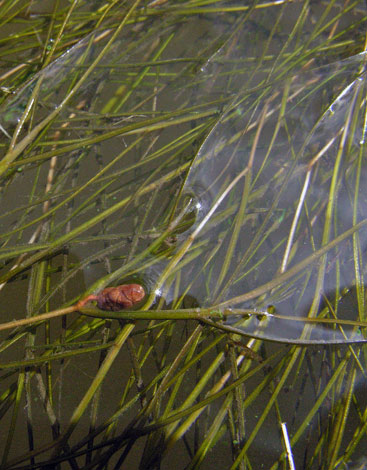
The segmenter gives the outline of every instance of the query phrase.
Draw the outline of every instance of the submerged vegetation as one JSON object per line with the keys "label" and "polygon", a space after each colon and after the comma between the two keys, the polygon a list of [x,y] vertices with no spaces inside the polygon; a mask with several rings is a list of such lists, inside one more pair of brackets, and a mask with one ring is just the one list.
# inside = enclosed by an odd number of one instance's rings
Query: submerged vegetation
{"label": "submerged vegetation", "polygon": [[[367,325],[364,277],[367,271],[366,38],[367,6],[364,1],[264,1],[168,0],[40,2],[0,0],[0,167],[1,189],[0,234],[1,378],[0,401],[2,468],[184,468],[351,469],[356,461],[363,469],[367,460],[366,329]],[[117,301],[115,296],[127,293],[127,286],[136,285],[140,295]]]}

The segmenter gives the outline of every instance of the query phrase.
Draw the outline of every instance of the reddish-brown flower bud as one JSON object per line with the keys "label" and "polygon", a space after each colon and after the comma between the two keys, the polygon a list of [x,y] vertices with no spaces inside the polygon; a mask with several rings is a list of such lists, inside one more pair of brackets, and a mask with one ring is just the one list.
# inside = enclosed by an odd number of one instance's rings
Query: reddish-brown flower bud
{"label": "reddish-brown flower bud", "polygon": [[91,295],[78,302],[78,307],[83,307],[88,301],[96,300],[99,308],[103,310],[112,311],[117,311],[130,308],[142,300],[145,296],[145,290],[140,284],[125,284],[115,287],[111,287],[105,288],[99,295]]}

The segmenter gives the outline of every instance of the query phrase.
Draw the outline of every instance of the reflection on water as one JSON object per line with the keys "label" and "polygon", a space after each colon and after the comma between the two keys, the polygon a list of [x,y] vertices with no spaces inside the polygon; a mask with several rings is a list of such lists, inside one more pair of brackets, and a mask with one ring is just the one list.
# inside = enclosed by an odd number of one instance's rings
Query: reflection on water
{"label": "reflection on water", "polygon": [[[64,231],[66,202],[71,200],[75,208],[67,219],[75,228],[65,240],[74,243],[76,235],[101,237],[98,251],[109,245],[111,255],[117,255],[116,261],[109,259],[109,273],[102,284],[116,282],[125,276],[138,275],[153,291],[160,290],[168,302],[191,294],[202,307],[210,306],[265,309],[268,304],[274,304],[279,314],[317,317],[322,296],[328,296],[330,304],[336,308],[340,291],[363,281],[354,277],[358,265],[364,266],[363,259],[355,260],[356,250],[363,257],[366,245],[366,200],[363,188],[366,184],[366,169],[360,164],[363,155],[365,90],[364,53],[320,67],[313,64],[287,71],[267,63],[264,70],[244,66],[254,50],[246,47],[251,31],[246,28],[231,29],[218,22],[223,34],[221,47],[198,68],[186,65],[179,70],[174,60],[166,65],[167,76],[152,96],[150,86],[138,95],[126,94],[119,105],[106,105],[105,99],[114,92],[114,81],[123,73],[135,80],[139,70],[154,71],[153,64],[142,70],[138,63],[149,58],[143,31],[135,32],[136,42],[128,47],[129,54],[118,48],[126,39],[126,33],[116,41],[100,62],[94,62],[111,35],[108,31],[94,34],[86,38],[35,77],[1,109],[2,125],[10,133],[36,89],[39,105],[32,119],[39,124],[54,109],[60,109],[58,120],[47,133],[56,136],[64,126],[64,156],[61,152],[62,191],[51,188],[57,201],[55,237]],[[177,109],[175,126],[170,121],[147,139],[136,138],[137,129],[154,127],[164,114]],[[93,64],[94,68],[83,83],[67,99],[67,78],[81,73]],[[175,49],[187,32],[182,30],[164,52],[164,57]],[[168,40],[174,28],[167,25],[159,30],[161,41]],[[278,332],[269,325],[263,336],[276,339]],[[98,88],[98,98],[90,107],[90,92]],[[308,259],[307,263],[292,276],[283,276]],[[153,99],[159,102],[159,111],[152,113],[150,106]],[[77,187],[73,182],[73,168],[79,168]],[[295,328],[301,333],[303,325],[289,325],[289,336]],[[42,220],[41,205],[31,211]],[[124,110],[135,105],[136,112],[127,115]],[[120,240],[117,251],[113,247],[113,236]],[[201,142],[192,161],[192,147]],[[359,221],[363,226],[346,236]],[[104,189],[103,204],[96,185]],[[85,150],[78,149],[80,140],[85,141]],[[15,233],[28,225],[16,224]],[[332,240],[339,242],[322,252]],[[74,184],[73,194],[69,195],[70,184]],[[7,224],[16,223],[9,215]],[[260,286],[265,286],[261,295],[257,293]],[[320,249],[320,257],[311,258]],[[91,288],[103,287],[96,283]]]}

